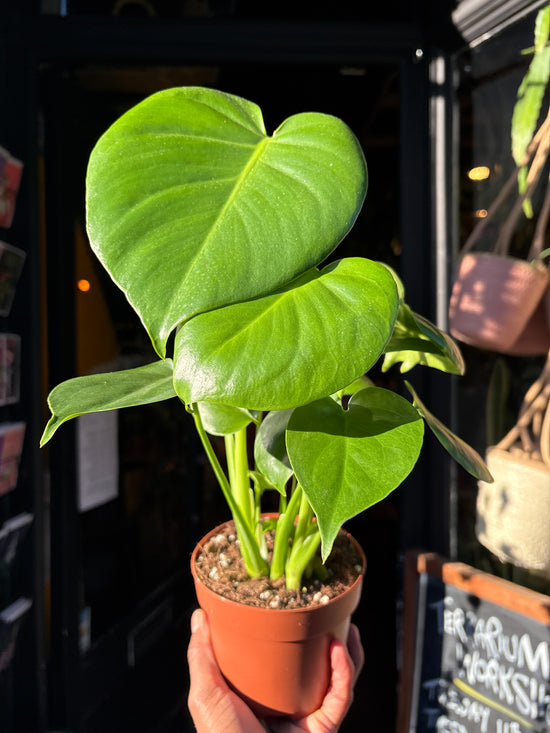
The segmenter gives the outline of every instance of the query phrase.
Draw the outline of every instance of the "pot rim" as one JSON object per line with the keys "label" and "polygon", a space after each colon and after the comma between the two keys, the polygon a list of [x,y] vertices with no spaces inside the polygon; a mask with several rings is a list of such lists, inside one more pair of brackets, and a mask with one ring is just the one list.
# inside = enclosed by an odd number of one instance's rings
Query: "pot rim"
{"label": "pot rim", "polygon": [[[266,608],[236,601],[216,592],[206,585],[196,572],[195,561],[198,553],[208,539],[213,535],[229,526],[234,526],[234,521],[229,519],[210,530],[198,541],[191,555],[190,563],[193,579],[209,592],[221,599],[232,607],[253,609],[254,612],[264,612],[268,614],[304,614],[323,610],[356,591],[358,585],[362,584],[366,569],[366,556],[359,542],[346,530],[341,527],[340,531],[350,539],[360,555],[362,568],[354,582],[342,592],[330,599],[328,603],[298,608]],[[277,516],[277,513],[264,513],[261,518]]]}

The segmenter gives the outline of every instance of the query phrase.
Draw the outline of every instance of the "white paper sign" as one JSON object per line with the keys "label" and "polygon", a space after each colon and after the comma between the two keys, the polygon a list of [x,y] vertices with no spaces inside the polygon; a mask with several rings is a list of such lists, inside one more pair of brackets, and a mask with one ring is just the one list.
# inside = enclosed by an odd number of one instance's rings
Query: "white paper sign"
{"label": "white paper sign", "polygon": [[117,497],[118,493],[118,475],[119,471],[118,450],[118,414],[116,410],[106,412],[94,413],[80,416],[77,421],[78,479],[78,511],[84,512],[108,502]]}

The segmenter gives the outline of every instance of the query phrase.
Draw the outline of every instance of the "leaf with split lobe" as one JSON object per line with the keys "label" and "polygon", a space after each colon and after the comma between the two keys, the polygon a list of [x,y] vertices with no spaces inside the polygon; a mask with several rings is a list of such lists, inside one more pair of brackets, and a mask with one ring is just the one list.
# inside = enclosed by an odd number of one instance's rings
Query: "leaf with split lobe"
{"label": "leaf with split lobe", "polygon": [[40,445],[47,443],[59,427],[68,420],[84,414],[147,404],[165,400],[176,397],[172,381],[173,369],[172,359],[165,359],[144,366],[117,372],[96,374],[74,378],[61,383],[52,390],[48,398],[48,402],[52,415],[44,431]]}
{"label": "leaf with split lobe", "polygon": [[160,357],[165,355],[167,339],[176,326],[195,314],[269,293],[322,262],[346,235],[358,215],[366,193],[367,171],[361,147],[351,130],[339,119],[327,114],[305,113],[288,118],[270,137],[266,133],[260,109],[250,101],[211,89],[187,87],[159,91],[129,110],[104,133],[91,153],[87,175],[87,228],[92,248],[141,318]]}
{"label": "leaf with split lobe", "polygon": [[198,315],[181,326],[176,336],[174,379],[175,389],[183,402],[216,401],[257,410],[288,409],[336,392],[370,369],[380,355],[391,334],[398,304],[396,286],[386,268],[367,259],[348,258],[329,265],[320,272],[314,269],[283,290],[261,298]]}
{"label": "leaf with split lobe", "polygon": [[424,427],[421,417],[409,402],[391,391],[370,386],[351,397],[347,411],[329,397],[296,409],[290,418],[287,433],[287,447],[292,467],[317,517],[322,540],[322,556],[324,561],[330,553],[335,538],[342,524],[382,499],[401,484],[416,463],[423,440]]}

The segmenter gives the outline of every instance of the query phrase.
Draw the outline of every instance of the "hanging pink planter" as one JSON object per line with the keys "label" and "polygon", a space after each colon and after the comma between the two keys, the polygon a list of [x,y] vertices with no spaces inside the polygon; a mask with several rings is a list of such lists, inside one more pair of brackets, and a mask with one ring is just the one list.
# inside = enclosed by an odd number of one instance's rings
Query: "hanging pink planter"
{"label": "hanging pink planter", "polygon": [[461,259],[453,287],[449,308],[449,326],[451,334],[458,339],[477,347],[506,353],[526,349],[526,353],[545,353],[548,349],[548,326],[544,307],[539,314],[539,321],[533,324],[531,334],[524,334],[548,287],[549,277],[547,268],[539,263],[532,263],[516,258],[489,253],[467,253]]}
{"label": "hanging pink planter", "polygon": [[550,349],[550,337],[549,314],[548,310],[549,306],[549,298],[550,292],[548,289],[518,338],[506,353],[519,356],[540,356],[546,354]]}
{"label": "hanging pink planter", "polygon": [[548,184],[532,243],[525,259],[510,256],[509,252],[516,227],[522,215],[525,199],[532,196],[547,159],[550,148],[550,114],[538,131],[529,147],[526,162],[533,156],[523,193],[517,197],[499,230],[499,236],[489,252],[472,252],[473,248],[499,207],[504,205],[516,185],[519,168],[515,170],[503,187],[489,209],[485,218],[479,221],[464,245],[458,265],[449,304],[449,330],[455,338],[478,348],[519,355],[545,354],[550,346],[550,333],[547,302],[549,283],[548,269],[542,261],[546,227],[550,212],[550,181]]}

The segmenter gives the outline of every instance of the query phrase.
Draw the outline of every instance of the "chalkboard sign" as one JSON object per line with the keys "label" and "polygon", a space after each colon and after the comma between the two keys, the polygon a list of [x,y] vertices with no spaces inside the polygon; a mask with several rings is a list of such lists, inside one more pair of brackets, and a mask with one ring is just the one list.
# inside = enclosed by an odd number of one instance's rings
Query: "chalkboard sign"
{"label": "chalkboard sign", "polygon": [[407,561],[403,634],[403,652],[397,733],[550,733],[550,597],[529,590],[460,563],[451,563],[434,554],[411,554]]}

